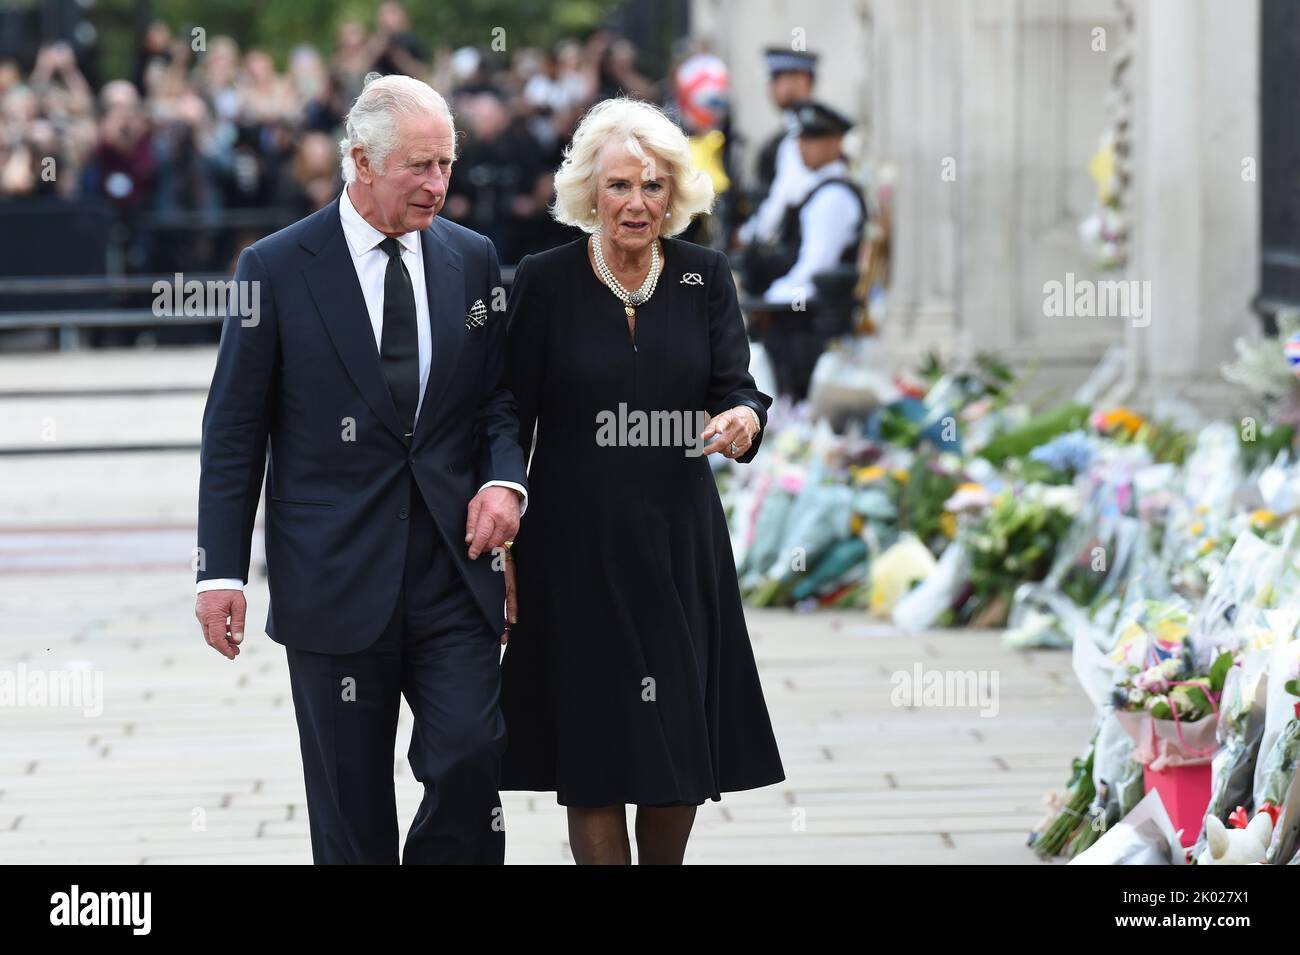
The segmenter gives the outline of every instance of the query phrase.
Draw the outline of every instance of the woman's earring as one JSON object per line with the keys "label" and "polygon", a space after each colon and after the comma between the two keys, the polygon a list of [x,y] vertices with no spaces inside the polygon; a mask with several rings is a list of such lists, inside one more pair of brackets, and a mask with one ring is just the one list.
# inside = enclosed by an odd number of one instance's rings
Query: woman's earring
{"label": "woman's earring", "polygon": [[665,213],[666,218],[671,218],[672,212],[671,214],[671,210]]}
{"label": "woman's earring", "polygon": [[592,213],[590,214],[595,214],[597,211],[596,207],[592,207],[590,211]]}

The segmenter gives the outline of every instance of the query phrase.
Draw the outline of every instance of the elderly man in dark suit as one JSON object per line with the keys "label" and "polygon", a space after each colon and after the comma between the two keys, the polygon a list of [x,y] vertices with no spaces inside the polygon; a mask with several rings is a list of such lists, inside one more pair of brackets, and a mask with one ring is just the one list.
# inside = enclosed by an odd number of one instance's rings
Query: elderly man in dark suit
{"label": "elderly man in dark suit", "polygon": [[196,612],[208,644],[233,661],[244,637],[251,534],[266,474],[265,538],[271,602],[266,632],[286,649],[302,749],[313,853],[316,863],[397,863],[393,755],[400,696],[405,695],[416,719],[408,760],[426,792],[401,854],[406,863],[501,863],[504,856],[504,823],[497,793],[505,733],[498,700],[505,589],[501,548],[514,537],[527,493],[513,397],[502,386],[505,322],[497,256],[487,238],[438,218],[455,158],[454,124],[444,99],[418,79],[372,77],[348,115],[342,150],[345,190],[333,204],[243,251],[235,282],[257,309],[227,318],[203,421],[198,536],[200,558]]}

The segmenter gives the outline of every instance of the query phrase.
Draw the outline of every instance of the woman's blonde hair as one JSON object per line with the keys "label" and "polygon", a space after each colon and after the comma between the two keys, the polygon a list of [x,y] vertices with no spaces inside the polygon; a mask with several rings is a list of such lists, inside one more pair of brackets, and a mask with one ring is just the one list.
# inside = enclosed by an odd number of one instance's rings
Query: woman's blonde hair
{"label": "woman's blonde hair", "polygon": [[600,102],[587,111],[578,126],[554,179],[556,197],[551,212],[557,221],[592,233],[599,227],[599,219],[594,210],[600,152],[611,140],[624,143],[629,154],[644,162],[649,160],[648,152],[666,163],[671,184],[669,214],[661,226],[661,235],[673,236],[684,230],[694,216],[710,209],[715,198],[711,178],[693,165],[688,139],[659,107],[629,98],[614,98]]}

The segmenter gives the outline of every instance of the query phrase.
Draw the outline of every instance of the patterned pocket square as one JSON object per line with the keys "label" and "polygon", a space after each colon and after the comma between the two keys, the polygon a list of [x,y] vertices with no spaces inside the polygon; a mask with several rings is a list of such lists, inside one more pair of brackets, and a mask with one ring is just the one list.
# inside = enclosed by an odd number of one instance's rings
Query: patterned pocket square
{"label": "patterned pocket square", "polygon": [[487,310],[483,301],[479,298],[471,307],[467,313],[465,323],[467,329],[472,330],[484,326],[487,321]]}

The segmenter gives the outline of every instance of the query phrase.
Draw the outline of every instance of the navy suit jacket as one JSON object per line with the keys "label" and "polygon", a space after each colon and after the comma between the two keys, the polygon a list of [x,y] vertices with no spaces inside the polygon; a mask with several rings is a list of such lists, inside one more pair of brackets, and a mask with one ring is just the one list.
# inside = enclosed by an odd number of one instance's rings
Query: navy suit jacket
{"label": "navy suit jacket", "polygon": [[[397,610],[414,494],[422,497],[486,618],[498,632],[503,628],[504,581],[489,552],[470,562],[464,541],[468,502],[489,479],[527,484],[514,400],[503,384],[506,355],[506,322],[497,256],[488,238],[437,217],[421,235],[431,328],[432,354],[427,386],[413,438],[406,440],[384,376],[374,333],[345,238],[337,202],[245,249],[238,261],[236,281],[261,283],[257,321],[233,313],[226,319],[203,419],[198,531],[199,579],[248,577],[253,527],[265,473],[265,540],[270,592],[267,634],[285,646],[334,654],[363,650],[375,640]],[[480,299],[488,311],[486,324],[467,328],[466,312]]]}

